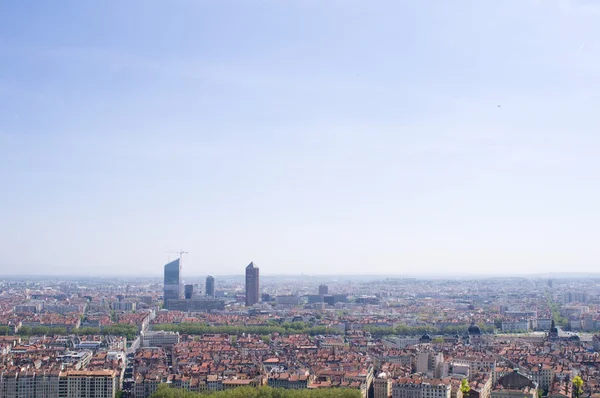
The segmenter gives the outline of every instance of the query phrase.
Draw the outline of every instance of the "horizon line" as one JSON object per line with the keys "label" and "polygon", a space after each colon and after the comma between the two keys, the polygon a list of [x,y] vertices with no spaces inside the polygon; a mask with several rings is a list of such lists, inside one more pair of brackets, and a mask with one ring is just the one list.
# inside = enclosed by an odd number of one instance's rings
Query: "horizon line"
{"label": "horizon line", "polygon": [[[264,273],[260,277],[357,277],[408,278],[412,279],[420,277],[442,279],[450,277],[474,277],[483,278],[516,277],[521,278],[525,277],[552,278],[563,276],[595,276],[600,277],[600,271],[592,272],[581,271],[583,272],[572,271],[574,272],[557,272],[547,273],[543,272],[531,273],[492,273],[488,274],[484,273],[456,273],[446,274],[434,273],[428,274],[426,273],[416,274],[358,273],[324,274],[284,273]],[[0,274],[0,279],[5,278],[14,278],[19,277],[40,279],[46,277],[82,277],[86,279],[93,278],[116,278],[133,277],[138,278],[161,279],[162,275],[158,273],[150,275],[136,274],[96,274],[59,273],[55,274]],[[207,273],[203,274],[192,274],[186,275],[184,272],[184,277],[204,277],[208,276],[221,277],[244,277],[244,273],[226,274]]]}

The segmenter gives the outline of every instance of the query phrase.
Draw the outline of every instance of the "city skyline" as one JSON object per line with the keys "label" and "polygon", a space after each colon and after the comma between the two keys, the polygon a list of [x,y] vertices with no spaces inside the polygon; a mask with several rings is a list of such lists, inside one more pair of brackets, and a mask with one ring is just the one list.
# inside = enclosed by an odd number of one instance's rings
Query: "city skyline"
{"label": "city skyline", "polygon": [[172,0],[64,0],[60,2],[0,1],[0,398],[78,397],[83,398],[600,398],[600,247],[597,243],[600,195],[600,0],[371,0]]}
{"label": "city skyline", "polygon": [[[314,273],[293,272],[283,273],[260,273],[264,278],[283,278],[287,277],[296,278],[308,277],[321,278],[353,278],[357,277],[376,278],[386,277],[395,278],[452,279],[467,277],[478,279],[495,278],[567,278],[578,278],[583,277],[600,278],[600,271],[531,272],[525,269],[520,272],[502,272],[502,270],[486,272],[457,272],[449,271],[443,272],[437,271],[428,273],[422,270],[413,272],[409,269],[405,272],[392,273],[356,272],[350,272],[330,273],[326,272]],[[100,268],[99,272],[91,272],[53,273],[45,272],[33,275],[24,274],[18,271],[0,273],[0,277],[8,279],[14,279],[65,278],[84,279],[91,278],[138,278],[142,279],[147,278],[164,280],[163,272],[156,271],[156,264],[152,264],[147,271],[135,273],[117,273],[103,272]],[[216,278],[238,278],[242,279],[246,276],[243,271],[239,271],[240,265],[231,266],[234,271],[227,273],[210,272],[205,265],[191,266],[192,272],[186,275],[186,279],[196,279],[204,284],[206,276],[212,276]],[[164,261],[158,266],[164,265]]]}
{"label": "city skyline", "polygon": [[191,273],[232,274],[250,258],[256,259],[263,274],[359,274],[365,269],[374,274],[507,274],[597,270],[600,258],[596,237],[600,188],[596,182],[600,169],[598,123],[600,76],[600,3],[580,0],[508,0],[500,2],[295,1],[277,2],[160,2],[152,0],[113,3],[69,1],[62,3],[0,2],[0,200],[0,273],[109,275],[141,274],[164,263],[163,250],[181,246],[190,251],[185,266]]}
{"label": "city skyline", "polygon": [[[7,398],[53,396],[150,398],[179,395],[206,397],[209,392],[230,396],[251,395],[249,390],[231,390],[241,386],[261,388],[251,396],[314,396],[317,390],[328,396],[375,398],[405,397],[420,398],[461,398],[465,383],[478,398],[578,398],[564,391],[582,388],[579,397],[596,397],[600,391],[597,356],[600,349],[600,292],[597,281],[589,278],[567,279],[488,278],[474,283],[444,279],[432,280],[331,280],[324,283],[316,279],[281,280],[267,279],[260,285],[261,301],[248,307],[241,280],[220,279],[215,299],[202,295],[198,285],[185,284],[185,299],[169,300],[169,309],[164,308],[163,285],[145,280],[67,280],[58,278],[34,281],[0,280],[1,333],[2,337],[0,390]],[[254,262],[245,269],[255,271]]]}

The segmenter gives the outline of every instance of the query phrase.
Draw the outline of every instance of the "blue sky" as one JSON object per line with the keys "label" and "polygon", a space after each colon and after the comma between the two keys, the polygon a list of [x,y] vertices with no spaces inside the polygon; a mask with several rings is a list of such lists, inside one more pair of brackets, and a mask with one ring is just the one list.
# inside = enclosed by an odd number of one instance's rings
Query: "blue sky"
{"label": "blue sky", "polygon": [[374,273],[385,274],[502,273],[596,271],[599,262],[600,144],[600,4],[592,0],[402,1],[248,1],[17,1],[0,3],[0,273],[115,274],[159,274],[170,250],[187,249],[186,273],[239,274],[252,259],[264,274]]}

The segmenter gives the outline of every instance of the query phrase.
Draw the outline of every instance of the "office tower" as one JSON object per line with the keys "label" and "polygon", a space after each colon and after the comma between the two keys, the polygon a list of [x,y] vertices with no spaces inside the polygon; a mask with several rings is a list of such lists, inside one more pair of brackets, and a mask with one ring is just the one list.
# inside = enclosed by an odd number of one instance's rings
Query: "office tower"
{"label": "office tower", "polygon": [[190,284],[184,286],[184,296],[186,300],[192,299],[194,288],[194,286]]}
{"label": "office tower", "polygon": [[319,287],[319,295],[327,295],[328,293],[328,286],[324,284],[321,284]]}
{"label": "office tower", "polygon": [[215,293],[215,282],[214,277],[210,276],[206,276],[205,290],[206,296],[213,297],[214,299]]}
{"label": "office tower", "polygon": [[164,304],[164,308],[168,309],[169,308],[168,304],[169,300],[177,299],[181,299],[183,295],[183,287],[181,279],[181,258],[168,263],[164,267],[164,292],[163,296],[165,305]]}
{"label": "office tower", "polygon": [[259,302],[259,268],[254,266],[253,261],[246,267],[245,276],[246,304],[246,306],[251,306]]}

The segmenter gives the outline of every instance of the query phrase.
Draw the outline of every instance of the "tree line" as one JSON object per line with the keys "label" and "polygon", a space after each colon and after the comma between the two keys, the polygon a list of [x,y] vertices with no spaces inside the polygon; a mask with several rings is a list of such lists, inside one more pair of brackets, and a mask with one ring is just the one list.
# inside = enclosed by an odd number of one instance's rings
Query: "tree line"
{"label": "tree line", "polygon": [[163,383],[149,398],[197,398],[201,397],[220,398],[361,398],[360,391],[355,389],[342,389],[338,388],[324,389],[312,389],[292,390],[273,388],[267,386],[259,387],[241,387],[223,391],[209,392],[204,393],[192,392],[176,388],[172,388]]}
{"label": "tree line", "polygon": [[[371,334],[372,336],[377,338],[391,335],[408,336],[420,336],[426,333],[433,334],[458,335],[463,336],[470,325],[464,324],[466,325],[459,325],[437,326],[432,325],[422,326],[417,326],[399,325],[395,327],[389,326],[365,326],[362,330]],[[496,328],[492,325],[479,325],[482,333],[493,333]]]}
{"label": "tree line", "polygon": [[[153,325],[152,329],[157,330],[178,332],[181,334],[200,335],[205,334],[227,334],[231,335],[252,334],[267,336],[273,333],[278,333],[282,335],[297,334],[320,335],[334,334],[341,335],[346,332],[336,328],[331,328],[324,326],[311,326],[303,322],[288,322],[283,324],[272,323],[265,325],[224,325],[218,326],[199,323],[159,324]],[[418,336],[425,333],[454,334],[464,335],[470,325],[452,325],[440,327],[430,326],[414,326],[400,325],[396,327],[386,326],[364,326],[363,330],[370,333],[374,337],[378,338],[388,335]],[[483,333],[493,333],[494,329],[493,325],[479,325]]]}
{"label": "tree line", "polygon": [[570,325],[569,320],[561,315],[560,310],[560,305],[553,300],[552,296],[547,293],[547,297],[548,305],[551,310],[552,318],[558,326],[560,326],[565,329],[570,329]]}
{"label": "tree line", "polygon": [[295,325],[292,323],[286,323],[279,325],[247,325],[243,326],[229,325],[216,326],[199,323],[181,323],[179,324],[159,324],[153,325],[152,329],[159,331],[169,331],[178,332],[181,334],[200,335],[205,334],[219,334],[240,335],[245,334],[270,335],[274,333],[278,333],[282,335],[299,334],[317,335],[340,334],[344,334],[344,332],[334,328],[329,328],[325,326],[319,326]]}
{"label": "tree line", "polygon": [[[135,325],[115,324],[103,328],[87,327],[76,329],[72,329],[69,333],[65,327],[37,326],[32,327],[27,325],[20,327],[16,334],[20,336],[54,336],[71,334],[78,335],[104,335],[125,336],[129,340],[135,339],[139,329]],[[10,329],[6,326],[0,326],[0,335],[9,335]]]}
{"label": "tree line", "polygon": [[[201,323],[159,324],[153,325],[153,330],[175,331],[184,334],[196,335],[209,334],[227,334],[231,335],[254,334],[264,336],[268,336],[274,333],[278,333],[282,335],[298,334],[319,335],[341,335],[345,332],[336,328],[331,328],[324,326],[311,326],[304,322],[289,322],[281,324],[271,323],[264,325],[230,325],[214,326]],[[63,327],[35,326],[36,327],[22,326],[16,334],[22,336],[49,335],[64,335],[68,334],[85,335],[107,335],[124,336],[133,341],[138,333],[138,328],[134,325],[116,324],[101,328],[93,327],[85,327],[68,331]],[[364,326],[363,330],[370,333],[374,337],[378,338],[390,335],[411,336],[418,336],[426,333],[441,334],[455,334],[464,335],[469,325],[451,325],[443,327],[427,326],[414,326],[400,325],[395,327],[377,326]],[[494,325],[479,325],[483,333],[493,333]],[[0,335],[9,335],[11,329],[7,326],[0,326]]]}

